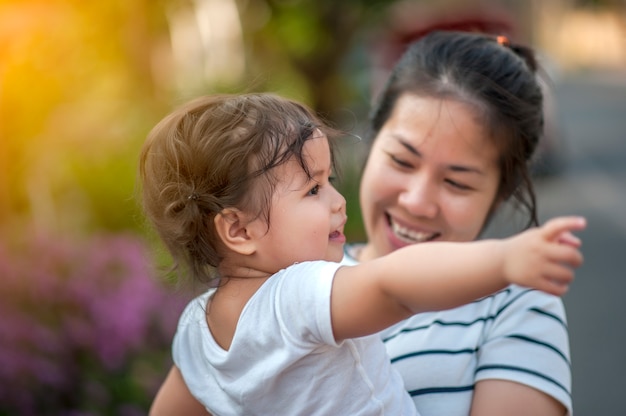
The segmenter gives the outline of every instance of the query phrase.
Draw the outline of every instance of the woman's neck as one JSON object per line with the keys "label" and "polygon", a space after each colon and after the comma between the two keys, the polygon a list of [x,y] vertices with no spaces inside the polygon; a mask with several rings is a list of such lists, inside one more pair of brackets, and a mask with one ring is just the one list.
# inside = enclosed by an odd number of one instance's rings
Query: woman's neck
{"label": "woman's neck", "polygon": [[362,243],[358,243],[356,244],[350,244],[346,245],[344,251],[347,256],[352,260],[359,262],[361,261],[361,256],[363,249],[366,245]]}
{"label": "woman's neck", "polygon": [[360,245],[356,245],[354,251],[354,258],[361,262],[372,260],[379,257],[373,245],[368,243]]}

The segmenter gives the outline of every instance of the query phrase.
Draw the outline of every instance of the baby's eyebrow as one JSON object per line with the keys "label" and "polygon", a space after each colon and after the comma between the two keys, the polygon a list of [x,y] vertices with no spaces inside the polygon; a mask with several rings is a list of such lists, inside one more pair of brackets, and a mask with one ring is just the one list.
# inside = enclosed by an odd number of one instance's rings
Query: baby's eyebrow
{"label": "baby's eyebrow", "polygon": [[310,172],[312,178],[314,178],[320,176],[325,176],[327,175],[327,171],[323,169],[320,169]]}
{"label": "baby's eyebrow", "polygon": [[312,183],[310,182],[316,182],[315,179],[317,177],[324,174],[323,170],[319,169],[311,172],[308,174],[303,170],[286,179],[288,181],[291,183],[290,188],[295,191],[304,189]]}

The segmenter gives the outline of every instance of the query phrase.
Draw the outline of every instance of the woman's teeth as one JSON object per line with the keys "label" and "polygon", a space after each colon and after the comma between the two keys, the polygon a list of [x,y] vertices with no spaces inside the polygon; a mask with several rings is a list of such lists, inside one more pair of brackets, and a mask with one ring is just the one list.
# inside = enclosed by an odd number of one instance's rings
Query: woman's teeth
{"label": "woman's teeth", "polygon": [[414,243],[423,242],[428,240],[432,238],[436,234],[415,231],[401,226],[393,222],[391,224],[393,232],[398,238],[408,243]]}

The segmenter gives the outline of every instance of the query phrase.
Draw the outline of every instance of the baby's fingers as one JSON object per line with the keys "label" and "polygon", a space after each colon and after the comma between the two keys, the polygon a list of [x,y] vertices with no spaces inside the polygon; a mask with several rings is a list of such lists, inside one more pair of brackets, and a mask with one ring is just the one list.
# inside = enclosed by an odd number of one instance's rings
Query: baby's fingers
{"label": "baby's fingers", "polygon": [[562,296],[568,292],[570,285],[571,284],[561,281],[562,280],[550,279],[549,278],[544,280],[539,288],[541,291],[557,296]]}
{"label": "baby's fingers", "polygon": [[583,261],[582,253],[577,249],[569,245],[555,244],[550,247],[547,252],[548,260],[547,264],[543,267],[542,280],[539,289],[557,296],[561,296],[566,293],[569,288],[569,284],[573,281],[575,276],[574,269],[582,265]]}
{"label": "baby's fingers", "polygon": [[548,250],[547,255],[551,262],[563,265],[567,265],[571,268],[578,268],[583,264],[584,258],[581,252],[578,248],[565,244],[556,244],[551,246]]}
{"label": "baby's fingers", "polygon": [[568,232],[581,230],[586,227],[586,220],[584,217],[576,216],[569,216],[567,217],[560,217],[554,218],[546,222],[542,228],[544,237],[549,240],[556,241],[563,235]]}
{"label": "baby's fingers", "polygon": [[556,264],[552,264],[545,269],[543,274],[543,278],[553,284],[566,286],[572,283],[575,277],[575,273],[573,269],[565,265]]}
{"label": "baby's fingers", "polygon": [[562,244],[566,244],[576,248],[579,248],[582,244],[581,239],[576,236],[570,232],[569,231],[563,233],[558,236],[557,241]]}
{"label": "baby's fingers", "polygon": [[544,270],[541,283],[538,284],[538,288],[543,291],[557,296],[561,296],[567,292],[571,283],[574,279],[574,270],[564,265],[552,264]]}

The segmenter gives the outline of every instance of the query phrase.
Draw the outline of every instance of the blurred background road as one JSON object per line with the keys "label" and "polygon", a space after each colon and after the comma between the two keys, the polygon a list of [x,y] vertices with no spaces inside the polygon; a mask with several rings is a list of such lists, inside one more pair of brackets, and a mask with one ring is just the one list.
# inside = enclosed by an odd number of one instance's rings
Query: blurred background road
{"label": "blurred background road", "polygon": [[568,316],[571,340],[574,409],[576,415],[626,415],[626,405],[623,394],[626,384],[626,256],[626,74],[587,73],[583,75],[568,77],[557,84],[556,95],[564,129],[564,142],[566,153],[565,169],[560,175],[538,181],[540,216],[544,218],[566,213],[582,214],[588,218],[588,229],[583,232],[585,263],[577,274],[577,279],[564,299]]}

